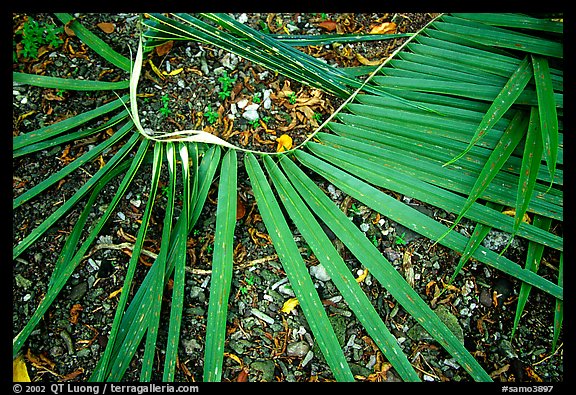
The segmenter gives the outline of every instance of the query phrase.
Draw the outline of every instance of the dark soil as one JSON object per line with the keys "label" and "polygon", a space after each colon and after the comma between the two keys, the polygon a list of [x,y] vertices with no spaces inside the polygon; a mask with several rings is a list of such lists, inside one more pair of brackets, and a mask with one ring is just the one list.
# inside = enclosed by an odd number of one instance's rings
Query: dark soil
{"label": "dark soil", "polygon": [[[555,299],[533,288],[514,339],[511,334],[520,282],[474,261],[468,263],[447,292],[438,294],[458,263],[458,255],[408,230],[350,198],[320,178],[319,184],[412,284],[426,302],[454,318],[465,345],[497,382],[563,382],[563,335],[556,350],[551,350]],[[342,100],[300,84],[214,48],[182,40],[160,57],[155,51],[146,57],[161,71],[183,70],[162,80],[147,63],[140,78],[140,113],[144,126],[159,132],[201,128],[245,148],[275,152],[279,134],[288,133],[298,145],[316,126],[279,93],[287,86],[300,98],[320,97],[313,109],[320,123],[338,107]],[[301,312],[279,313],[284,303],[293,295],[257,209],[239,154],[239,211],[236,231],[235,268],[229,305],[228,336],[222,381],[334,381],[334,377],[314,344],[307,322]],[[32,381],[87,381],[105,347],[131,251],[125,247],[134,240],[149,192],[149,167],[137,177],[97,241],[22,349]],[[189,235],[185,303],[176,380],[184,382],[202,381],[202,375],[217,190],[215,181],[195,230]],[[447,352],[440,348],[369,274],[361,285],[391,329],[424,381],[472,381]],[[76,207],[13,262],[13,337],[24,327],[45,294],[58,254],[81,211]],[[393,369],[388,369],[385,361],[330,280],[314,269],[311,273],[358,381],[399,381]],[[113,92],[76,92],[15,85],[13,95],[13,136],[28,132],[117,99]],[[261,29],[263,20],[271,30],[305,33],[326,33],[319,25],[323,21],[333,21],[346,32],[365,32],[379,23],[395,21],[399,32],[415,32],[432,19],[432,14],[300,14],[246,14],[246,24]],[[106,63],[76,38],[62,33],[63,45],[45,48],[37,60],[18,56],[12,67],[16,71],[108,81],[127,79],[128,74]],[[18,196],[109,136],[105,130],[91,138],[13,159],[13,195]],[[17,244],[84,184],[100,167],[100,158],[82,167],[37,198],[13,211],[13,246]],[[77,19],[122,54],[130,57],[129,46],[135,53],[138,37],[136,14],[78,14]],[[369,60],[383,59],[405,40],[397,39],[384,42],[355,44],[344,47],[308,48],[301,49],[340,67],[359,65],[357,53]],[[165,197],[161,192],[155,213],[136,281],[142,280],[159,249]],[[271,90],[273,106],[259,109],[260,122],[253,123],[242,117],[229,117],[242,100],[252,103],[266,89]],[[396,198],[447,224],[454,216],[405,196]],[[553,281],[557,277],[558,256],[548,249],[539,273]],[[119,183],[118,179],[105,189],[92,209],[95,219],[106,209]],[[13,14],[13,31],[18,32],[26,18],[62,25],[50,14]],[[527,249],[524,240],[515,240],[504,255],[521,264]],[[236,80],[231,96],[223,100],[218,95],[223,70]],[[506,234],[492,232],[484,245],[499,252],[508,241]],[[141,349],[124,379],[131,381],[139,378]],[[339,245],[347,263],[356,271],[362,267]],[[308,265],[312,268],[319,264],[300,241]],[[112,33],[104,33],[97,25],[102,22],[114,24]],[[167,325],[160,328],[158,345],[165,345]],[[170,111],[162,114],[162,97],[167,95]],[[206,115],[211,109],[219,115],[213,124]],[[472,226],[463,221],[460,232],[472,232]],[[120,147],[114,147],[101,160],[106,162]],[[15,50],[19,50],[20,35],[14,35]],[[161,369],[153,378],[161,379]],[[165,350],[158,349],[159,360]]]}

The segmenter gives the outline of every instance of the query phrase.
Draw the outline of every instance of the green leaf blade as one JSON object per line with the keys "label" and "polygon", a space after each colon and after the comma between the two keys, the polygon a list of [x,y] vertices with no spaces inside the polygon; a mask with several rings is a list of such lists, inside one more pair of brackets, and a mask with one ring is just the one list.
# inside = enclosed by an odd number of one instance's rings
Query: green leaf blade
{"label": "green leaf blade", "polygon": [[552,180],[555,172],[558,153],[558,119],[554,97],[554,93],[547,60],[542,57],[533,55],[532,60],[538,103],[538,107],[540,119],[542,138],[544,146],[544,155]]}
{"label": "green leaf blade", "polygon": [[234,243],[234,233],[236,221],[237,191],[237,158],[235,150],[229,150],[223,158],[218,191],[218,204],[217,208],[212,269],[206,331],[211,336],[207,336],[204,354],[204,369],[203,373],[204,381],[211,382],[217,382],[221,380],[225,341],[228,306],[228,299],[230,294],[233,271]]}
{"label": "green leaf blade", "polygon": [[293,238],[292,233],[285,220],[278,204],[262,170],[253,154],[249,153],[245,157],[245,164],[261,214],[275,248],[287,274],[290,282],[320,348],[335,377],[339,381],[355,381],[321,302]]}
{"label": "green leaf blade", "polygon": [[530,80],[532,76],[530,69],[530,63],[527,57],[520,64],[518,68],[512,75],[506,84],[497,96],[479,125],[476,130],[473,137],[465,150],[460,154],[445,164],[445,166],[453,163],[466,154],[470,149],[474,145],[478,142],[511,107],[522,92]]}

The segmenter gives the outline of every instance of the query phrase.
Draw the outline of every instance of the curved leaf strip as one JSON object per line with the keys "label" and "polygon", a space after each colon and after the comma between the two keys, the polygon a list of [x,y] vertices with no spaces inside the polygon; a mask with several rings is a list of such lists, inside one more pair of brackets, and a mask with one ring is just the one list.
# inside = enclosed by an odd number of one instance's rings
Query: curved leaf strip
{"label": "curved leaf strip", "polygon": [[113,126],[124,120],[128,117],[128,111],[123,110],[104,123],[97,127],[71,132],[61,135],[49,140],[43,140],[39,142],[26,145],[17,150],[12,153],[13,158],[30,154],[31,153],[47,149],[73,141],[82,139],[112,127]]}
{"label": "curved leaf strip", "polygon": [[[375,185],[406,195],[450,212],[460,212],[466,201],[465,197],[445,186],[434,185],[426,176],[419,178],[403,171],[408,166],[401,162],[397,162],[398,156],[389,154],[368,142],[352,141],[343,137],[319,133],[317,136],[322,144],[310,142],[307,146],[315,155],[334,165],[339,167],[360,178]],[[495,210],[475,202],[465,214],[465,218],[512,233],[513,229],[513,219]],[[532,240],[561,251],[563,250],[563,238],[545,231],[526,223],[521,223],[517,235]]]}
{"label": "curved leaf strip", "polygon": [[[355,314],[366,329],[372,340],[376,343],[404,381],[421,381],[402,350],[397,340],[390,332],[372,305],[370,301],[323,230],[296,191],[271,158],[267,155],[264,159],[265,165],[272,179],[286,210],[320,262],[327,271],[331,279],[341,293],[349,307]],[[291,159],[281,156],[280,161],[290,161]]]}
{"label": "curved leaf strip", "polygon": [[544,19],[537,18],[526,15],[501,13],[494,14],[490,13],[453,13],[454,16],[484,23],[489,25],[514,28],[546,31],[556,33],[563,33],[564,25],[563,23]]}
{"label": "curved leaf strip", "polygon": [[91,161],[126,135],[132,128],[131,123],[128,123],[120,129],[112,136],[104,141],[69,164],[40,183],[23,193],[13,200],[13,209],[16,208],[30,199],[31,199],[55,183],[59,181],[81,166]]}
{"label": "curved leaf strip", "polygon": [[516,234],[522,222],[523,217],[527,210],[536,184],[537,176],[541,161],[543,148],[540,130],[540,122],[538,112],[536,108],[532,106],[524,147],[524,151],[519,179],[518,186],[513,234]]}
{"label": "curved leaf strip", "polygon": [[218,191],[218,203],[217,207],[211,280],[210,281],[210,295],[208,308],[206,330],[207,335],[204,353],[204,381],[211,382],[217,382],[221,380],[226,334],[226,327],[228,308],[228,301],[231,288],[233,269],[234,245],[234,233],[236,222],[237,188],[237,162],[235,150],[228,150],[222,161]]}
{"label": "curved leaf strip", "polygon": [[272,190],[255,156],[251,153],[247,153],[245,157],[245,166],[250,179],[259,210],[280,260],[284,268],[316,341],[337,381],[355,381],[340,345],[315,288],[305,264],[301,256],[291,231],[286,222],[282,211],[275,198]]}
{"label": "curved leaf strip", "polygon": [[468,152],[472,146],[476,144],[500,119],[510,108],[523,91],[526,86],[532,77],[532,73],[530,69],[530,61],[526,57],[520,64],[518,68],[512,75],[506,84],[497,96],[480,123],[466,149],[460,154],[451,160],[447,162],[444,166],[454,163]]}
{"label": "curved leaf strip", "polygon": [[[185,271],[187,255],[187,248],[186,244],[188,232],[187,228],[176,228],[172,234],[172,238],[177,238],[175,256],[171,259],[174,263],[174,272],[172,302],[171,301],[168,335],[168,343],[166,349],[164,370],[163,377],[163,382],[170,382],[174,381],[174,377],[178,355],[178,346],[180,338],[180,331],[184,301],[185,275]],[[188,225],[189,207],[189,167],[187,145],[183,143],[178,143],[178,150],[182,166],[182,176],[183,192],[182,207],[180,216],[184,218],[184,223]]]}
{"label": "curved leaf strip", "polygon": [[[311,208],[346,246],[352,253],[412,316],[442,345],[476,381],[491,381],[490,377],[464,347],[456,337],[412,288],[394,267],[366,237],[358,228],[347,225],[350,221],[342,211],[294,163],[288,160],[282,160],[281,164],[296,189]],[[389,211],[394,211],[398,208],[385,201],[389,200],[397,204],[402,205],[394,199],[372,188],[368,190],[364,183],[356,183],[349,188],[345,184],[352,178],[339,170],[302,151],[296,151],[295,155],[300,162],[333,183],[336,179],[344,181],[335,184],[348,194],[353,187],[361,187],[350,195],[373,207],[372,200],[378,200],[383,205],[390,205],[387,209],[380,211],[382,207],[376,209],[387,215]],[[370,197],[370,201],[364,199]]]}
{"label": "curved leaf strip", "polygon": [[508,29],[492,26],[457,17],[445,15],[442,19],[447,22],[435,24],[436,28],[456,34],[485,45],[511,49],[554,57],[563,58],[563,44],[559,42],[548,40],[541,37],[537,37],[515,31]]}
{"label": "curved leaf strip", "polygon": [[495,147],[494,148],[471,190],[463,207],[454,223],[447,232],[450,232],[459,223],[466,213],[474,203],[482,194],[492,180],[497,174],[508,159],[526,133],[528,120],[521,111],[517,111]]}
{"label": "curved leaf strip", "polygon": [[303,47],[308,46],[327,45],[335,43],[349,43],[371,41],[381,41],[412,36],[412,33],[384,34],[343,34],[320,34],[316,35],[292,34],[266,34],[271,38],[291,46],[298,46]]}
{"label": "curved leaf strip", "polygon": [[[556,302],[554,317],[554,329],[552,347],[552,352],[556,352],[557,343],[559,338],[563,320],[563,301],[557,299]],[[558,283],[559,287],[563,287],[563,253],[559,257],[558,278]]]}

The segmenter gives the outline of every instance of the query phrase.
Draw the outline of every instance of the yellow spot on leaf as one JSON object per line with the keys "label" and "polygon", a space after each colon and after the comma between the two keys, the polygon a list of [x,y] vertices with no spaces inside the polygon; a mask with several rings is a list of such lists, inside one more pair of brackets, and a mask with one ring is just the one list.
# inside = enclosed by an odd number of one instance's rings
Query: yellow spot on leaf
{"label": "yellow spot on leaf", "polygon": [[292,139],[289,135],[284,134],[279,137],[275,140],[278,142],[277,151],[278,152],[283,152],[291,149],[292,147]]}
{"label": "yellow spot on leaf", "polygon": [[22,355],[20,355],[15,359],[13,361],[13,382],[29,382],[31,381],[27,371],[27,367]]}
{"label": "yellow spot on leaf", "polygon": [[296,298],[289,298],[284,304],[280,311],[284,313],[290,313],[299,303],[298,299]]}

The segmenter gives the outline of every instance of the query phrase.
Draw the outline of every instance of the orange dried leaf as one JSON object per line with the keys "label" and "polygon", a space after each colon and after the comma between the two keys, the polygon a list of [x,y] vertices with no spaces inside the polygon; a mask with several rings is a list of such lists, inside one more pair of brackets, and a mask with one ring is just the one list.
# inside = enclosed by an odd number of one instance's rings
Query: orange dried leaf
{"label": "orange dried leaf", "polygon": [[279,137],[275,140],[278,142],[277,151],[278,152],[283,152],[291,149],[292,147],[292,139],[289,135],[284,134]]}
{"label": "orange dried leaf", "polygon": [[65,24],[64,29],[65,33],[69,36],[71,37],[75,36],[75,35],[74,31],[68,26],[75,20],[72,20]]}
{"label": "orange dried leaf", "polygon": [[77,369],[77,370],[70,373],[61,377],[62,381],[67,381],[72,380],[81,374],[84,373],[84,369],[81,367]]}
{"label": "orange dried leaf", "polygon": [[336,22],[330,20],[326,20],[326,21],[321,22],[318,26],[325,29],[329,31],[331,31],[335,30],[337,26]]}
{"label": "orange dried leaf", "polygon": [[381,24],[373,26],[372,27],[371,31],[368,33],[373,34],[387,34],[394,33],[396,30],[397,25],[393,22],[385,22]]}
{"label": "orange dried leaf", "polygon": [[157,55],[162,57],[163,56],[167,54],[171,49],[173,46],[173,41],[171,40],[163,44],[156,47],[155,50]]}
{"label": "orange dried leaf", "polygon": [[80,312],[83,311],[83,307],[79,304],[74,304],[70,310],[70,317],[69,321],[73,324],[77,324]]}
{"label": "orange dried leaf", "polygon": [[103,32],[108,34],[113,32],[115,28],[115,26],[113,23],[105,22],[101,22],[96,25],[103,31]]}
{"label": "orange dried leaf", "polygon": [[247,382],[248,380],[248,370],[245,368],[243,368],[240,372],[237,377],[236,382]]}
{"label": "orange dried leaf", "polygon": [[245,206],[244,205],[239,195],[237,195],[237,205],[236,216],[236,220],[243,218],[246,212]]}

